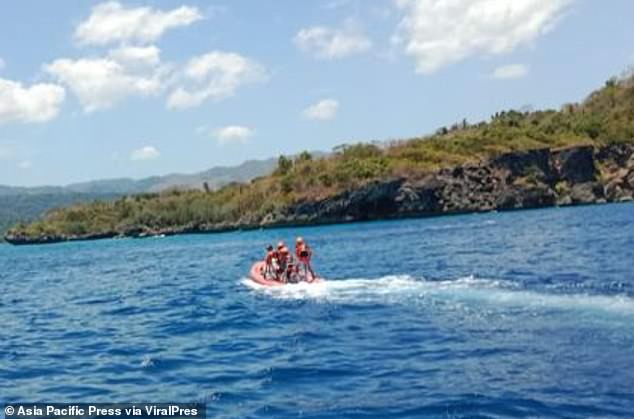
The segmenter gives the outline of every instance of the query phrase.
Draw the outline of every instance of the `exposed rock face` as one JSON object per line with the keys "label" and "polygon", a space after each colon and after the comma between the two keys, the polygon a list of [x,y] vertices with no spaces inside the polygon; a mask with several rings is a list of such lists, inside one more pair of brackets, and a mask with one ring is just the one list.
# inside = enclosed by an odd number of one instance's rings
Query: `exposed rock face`
{"label": "exposed rock face", "polygon": [[402,185],[403,180],[393,180],[385,182],[375,182],[353,191],[347,191],[335,197],[315,202],[304,202],[289,207],[283,215],[283,224],[327,223],[358,220],[365,220],[387,218],[398,212],[399,206],[395,199],[397,193]]}
{"label": "exposed rock face", "polygon": [[595,164],[595,157],[593,148],[589,146],[582,146],[563,150],[552,153],[552,163],[554,167],[556,176],[560,180],[573,184],[591,182],[596,181],[597,171]]}
{"label": "exposed rock face", "polygon": [[634,194],[634,144],[621,144],[597,149],[591,146],[581,146],[558,150],[544,149],[505,154],[494,159],[476,165],[462,166],[441,170],[418,181],[398,179],[371,183],[357,190],[348,192],[317,202],[304,202],[290,207],[282,214],[276,214],[275,221],[268,217],[261,220],[261,226],[340,222],[472,212],[611,202],[631,200]]}
{"label": "exposed rock face", "polygon": [[630,201],[634,199],[634,145],[628,144],[624,144],[603,148],[596,153],[596,157],[602,166],[602,183],[604,187],[605,197],[607,201],[615,202]]}
{"label": "exposed rock face", "polygon": [[360,188],[321,200],[301,202],[260,218],[253,215],[246,216],[236,223],[228,223],[192,225],[156,230],[145,227],[129,226],[120,231],[73,237],[46,236],[37,238],[12,235],[5,237],[12,244],[29,244],[117,237],[143,237],[165,234],[202,233],[266,227],[330,223],[437,215],[443,214],[544,207],[551,206],[630,201],[634,199],[634,144],[619,144],[598,148],[581,146],[558,150],[544,149],[509,153],[479,164],[443,169],[420,180],[394,179],[372,182]]}

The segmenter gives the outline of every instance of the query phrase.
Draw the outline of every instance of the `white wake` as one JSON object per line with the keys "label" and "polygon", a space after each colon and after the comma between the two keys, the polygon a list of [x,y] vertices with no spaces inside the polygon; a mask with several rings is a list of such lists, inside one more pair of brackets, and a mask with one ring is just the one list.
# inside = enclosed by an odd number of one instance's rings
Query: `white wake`
{"label": "white wake", "polygon": [[262,286],[248,279],[243,279],[242,283],[256,292],[280,299],[309,299],[348,303],[393,303],[423,300],[453,302],[477,303],[560,310],[597,310],[623,314],[634,315],[634,298],[623,295],[555,294],[522,289],[520,286],[506,281],[476,278],[472,276],[450,280],[435,281],[415,278],[405,275],[400,275],[371,279],[352,279],[330,280],[316,284],[299,283],[273,287]]}

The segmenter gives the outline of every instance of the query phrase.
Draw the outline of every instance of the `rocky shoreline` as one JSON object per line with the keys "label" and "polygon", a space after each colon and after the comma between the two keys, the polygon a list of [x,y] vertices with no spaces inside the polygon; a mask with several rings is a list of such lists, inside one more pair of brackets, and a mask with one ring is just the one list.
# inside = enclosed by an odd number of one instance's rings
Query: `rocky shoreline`
{"label": "rocky shoreline", "polygon": [[59,242],[124,237],[138,238],[163,235],[209,233],[289,226],[327,224],[360,221],[434,216],[448,214],[507,210],[613,202],[633,201],[634,197],[634,145],[625,143],[601,147],[579,146],[563,149],[541,149],[503,154],[498,157],[475,164],[440,170],[419,179],[394,178],[370,183],[360,188],[342,193],[322,200],[301,202],[262,217],[246,216],[234,223],[191,225],[160,229],[153,229],[143,226],[79,236],[49,236],[31,237],[10,233],[4,238],[7,242],[16,245],[53,243]]}

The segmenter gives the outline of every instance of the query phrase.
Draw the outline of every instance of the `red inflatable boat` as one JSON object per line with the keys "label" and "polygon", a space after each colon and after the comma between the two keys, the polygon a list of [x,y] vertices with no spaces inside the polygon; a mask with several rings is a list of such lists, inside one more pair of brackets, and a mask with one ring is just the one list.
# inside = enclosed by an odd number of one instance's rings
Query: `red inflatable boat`
{"label": "red inflatable boat", "polygon": [[[265,278],[264,276],[265,262],[261,261],[254,264],[251,269],[249,275],[250,279],[257,283],[261,285],[268,286],[279,286],[286,285],[285,283],[272,279]],[[319,278],[316,278],[311,281],[305,281],[311,284],[323,282],[323,279]]]}

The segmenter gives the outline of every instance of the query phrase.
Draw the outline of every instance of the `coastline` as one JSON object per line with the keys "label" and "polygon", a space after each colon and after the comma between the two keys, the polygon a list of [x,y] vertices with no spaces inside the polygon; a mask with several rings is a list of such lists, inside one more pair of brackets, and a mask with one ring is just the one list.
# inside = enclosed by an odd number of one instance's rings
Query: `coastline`
{"label": "coastline", "polygon": [[420,179],[394,178],[372,181],[361,187],[320,200],[308,200],[294,203],[280,210],[259,217],[248,213],[235,223],[225,223],[172,226],[158,229],[140,225],[121,230],[75,235],[44,235],[36,237],[10,233],[5,236],[6,242],[15,245],[28,245],[116,238],[138,238],[187,234],[211,234],[231,231],[321,225],[380,220],[432,217],[447,215],[564,206],[585,205],[612,202],[625,202],[634,200],[634,144],[621,143],[598,147],[584,145],[558,149],[547,148],[507,153],[475,164],[454,166],[431,173]]}

